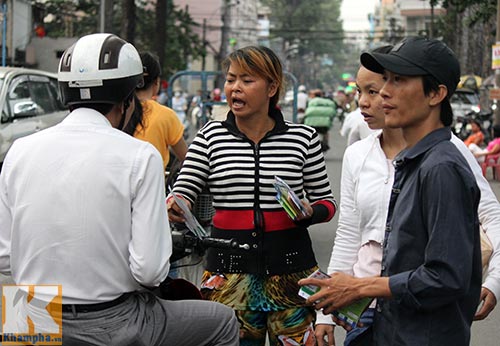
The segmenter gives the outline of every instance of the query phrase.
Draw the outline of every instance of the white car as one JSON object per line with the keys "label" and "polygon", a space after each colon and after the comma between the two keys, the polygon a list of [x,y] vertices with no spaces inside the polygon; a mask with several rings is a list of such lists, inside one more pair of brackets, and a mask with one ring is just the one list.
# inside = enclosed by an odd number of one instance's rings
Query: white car
{"label": "white car", "polygon": [[38,70],[12,67],[0,67],[0,107],[2,111],[0,119],[0,169],[6,154],[12,144],[16,139],[36,132],[54,125],[63,120],[68,113],[67,108],[62,105],[58,89],[57,75],[53,73]]}

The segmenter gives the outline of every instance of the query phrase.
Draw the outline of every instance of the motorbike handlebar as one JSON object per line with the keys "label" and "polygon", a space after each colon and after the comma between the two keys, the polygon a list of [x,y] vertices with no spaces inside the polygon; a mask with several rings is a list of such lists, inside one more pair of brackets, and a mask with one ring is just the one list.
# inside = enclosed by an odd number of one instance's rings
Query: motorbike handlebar
{"label": "motorbike handlebar", "polygon": [[181,231],[172,230],[173,252],[171,260],[174,261],[187,256],[195,252],[199,254],[204,254],[205,250],[209,248],[236,249],[249,250],[250,248],[249,244],[241,244],[233,238],[227,239],[208,237],[199,238]]}
{"label": "motorbike handlebar", "polygon": [[208,237],[201,238],[201,242],[204,246],[208,247],[219,248],[223,248],[240,249],[249,250],[250,248],[249,244],[244,244],[240,245],[239,242],[234,239],[235,238],[229,239],[224,239]]}

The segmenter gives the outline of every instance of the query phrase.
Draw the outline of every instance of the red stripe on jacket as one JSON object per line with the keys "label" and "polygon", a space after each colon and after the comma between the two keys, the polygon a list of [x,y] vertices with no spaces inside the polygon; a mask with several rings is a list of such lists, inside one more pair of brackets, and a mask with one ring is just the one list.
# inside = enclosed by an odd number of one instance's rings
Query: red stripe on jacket
{"label": "red stripe on jacket", "polygon": [[[255,229],[254,222],[254,214],[253,210],[217,210],[213,219],[213,224],[215,228],[230,230],[251,230]],[[285,211],[276,211],[272,212],[263,212],[264,223],[266,232],[278,231],[298,227],[290,218]],[[328,211],[328,216],[323,222],[329,221],[335,215],[336,209],[335,205],[329,201],[319,201],[313,205],[323,205]]]}

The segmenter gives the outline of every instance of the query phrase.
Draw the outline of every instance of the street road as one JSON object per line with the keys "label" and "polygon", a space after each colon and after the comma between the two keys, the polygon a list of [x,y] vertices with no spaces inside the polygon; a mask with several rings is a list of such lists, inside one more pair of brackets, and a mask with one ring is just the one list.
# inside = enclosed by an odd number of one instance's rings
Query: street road
{"label": "street road", "polygon": [[[346,140],[339,135],[340,124],[335,122],[334,127],[330,132],[330,149],[325,155],[329,177],[334,193],[335,198],[340,202],[340,180],[342,159],[346,144]],[[318,262],[319,262],[320,268],[326,271],[327,269],[337,226],[338,218],[338,213],[331,222],[324,224],[316,225],[310,228],[310,232]],[[486,320],[473,322],[471,346],[498,346],[500,343],[500,303]],[[343,329],[336,327],[336,340],[338,346],[343,344],[345,333]],[[491,176],[487,177],[497,197],[500,197],[500,183],[493,180]]]}

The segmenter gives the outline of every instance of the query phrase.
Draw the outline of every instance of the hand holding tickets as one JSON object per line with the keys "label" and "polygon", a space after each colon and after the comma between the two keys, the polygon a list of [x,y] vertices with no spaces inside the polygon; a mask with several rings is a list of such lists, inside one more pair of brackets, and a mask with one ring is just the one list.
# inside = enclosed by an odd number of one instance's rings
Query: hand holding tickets
{"label": "hand holding tickets", "polygon": [[[348,304],[332,310],[330,306],[323,306],[328,299],[322,299],[322,298],[315,300],[313,296],[322,290],[328,294],[334,287],[330,287],[328,282],[331,282],[331,277],[318,269],[309,276],[308,279],[323,280],[318,285],[309,283],[298,283],[302,285],[299,291],[298,295],[312,302],[316,309],[320,309],[322,308],[326,310],[325,314],[329,312],[335,317],[334,320],[348,330],[354,328],[358,323],[362,314],[368,307],[373,299],[374,298],[364,298],[353,301]],[[300,280],[304,282],[309,280]]]}
{"label": "hand holding tickets", "polygon": [[288,185],[285,181],[275,175],[275,179],[274,186],[277,193],[276,198],[292,220],[295,220],[309,216],[306,209],[298,197]]}
{"label": "hand holding tickets", "polygon": [[208,235],[207,231],[201,226],[183,199],[179,197],[172,193],[172,195],[176,204],[180,207],[184,214],[185,219],[185,223],[188,229],[195,235],[200,239]]}
{"label": "hand holding tickets", "polygon": [[[320,288],[319,286],[311,285],[303,285],[305,286],[301,286],[300,291],[299,289],[298,295],[305,299],[307,299],[311,296],[318,292],[319,292]],[[329,278],[329,277],[330,276],[323,272],[319,269],[318,269],[312,273],[309,277],[310,278],[322,279]]]}

